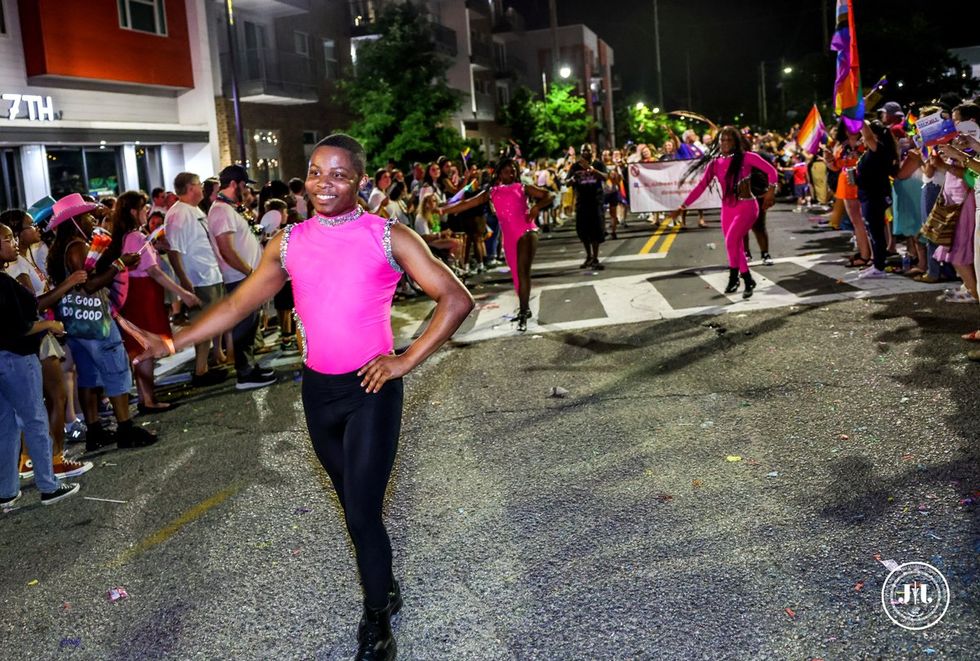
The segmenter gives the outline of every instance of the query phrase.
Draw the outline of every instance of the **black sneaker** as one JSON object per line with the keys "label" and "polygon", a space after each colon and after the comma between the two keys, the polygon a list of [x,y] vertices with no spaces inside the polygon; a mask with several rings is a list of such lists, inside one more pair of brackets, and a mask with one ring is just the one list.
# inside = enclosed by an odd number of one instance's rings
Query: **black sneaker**
{"label": "black sneaker", "polygon": [[18,490],[17,494],[15,496],[8,498],[0,498],[0,507],[4,507],[4,508],[12,506],[22,495],[22,491]]}
{"label": "black sneaker", "polygon": [[762,253],[762,261],[763,265],[767,266],[771,266],[774,264],[773,259],[769,253]]}
{"label": "black sneaker", "polygon": [[241,390],[255,389],[269,386],[276,382],[277,378],[273,371],[273,375],[263,374],[261,370],[257,368],[246,374],[238,376],[236,385],[236,389]]}
{"label": "black sneaker", "polygon": [[228,374],[226,371],[217,369],[212,369],[200,375],[194,374],[191,380],[191,385],[194,387],[208,387],[219,384],[226,380],[228,378]]}
{"label": "black sneaker", "polygon": [[116,437],[115,433],[108,430],[104,427],[101,421],[88,424],[85,441],[86,444],[85,451],[90,452],[96,451],[103,447],[110,445],[116,442]]}
{"label": "black sneaker", "polygon": [[121,427],[117,433],[117,447],[124,449],[140,448],[152,445],[159,440],[156,435],[140,427],[131,424],[125,427]]}
{"label": "black sneaker", "polygon": [[73,495],[80,490],[80,485],[76,483],[60,483],[54,492],[41,494],[41,505],[51,505],[57,502]]}
{"label": "black sneaker", "polygon": [[277,377],[275,370],[271,368],[263,368],[257,365],[252,371],[266,378]]}

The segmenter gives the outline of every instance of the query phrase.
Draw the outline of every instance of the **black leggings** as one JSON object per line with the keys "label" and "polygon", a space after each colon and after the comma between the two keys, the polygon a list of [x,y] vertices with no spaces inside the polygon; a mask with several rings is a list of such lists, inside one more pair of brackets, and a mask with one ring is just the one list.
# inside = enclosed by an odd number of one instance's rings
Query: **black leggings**
{"label": "black leggings", "polygon": [[863,219],[868,229],[872,246],[873,266],[879,270],[884,270],[886,265],[887,251],[888,244],[886,226],[886,214],[888,203],[886,199],[879,197],[871,197],[861,201],[861,207]]}
{"label": "black leggings", "polygon": [[346,524],[353,542],[366,604],[374,609],[386,606],[392,583],[392,554],[390,541],[382,519],[382,504],[396,454],[402,414],[403,384],[401,379],[386,382],[378,394],[367,394],[360,385],[362,378],[355,373],[328,375],[304,367],[302,396],[308,428],[317,457],[329,475],[345,513]]}

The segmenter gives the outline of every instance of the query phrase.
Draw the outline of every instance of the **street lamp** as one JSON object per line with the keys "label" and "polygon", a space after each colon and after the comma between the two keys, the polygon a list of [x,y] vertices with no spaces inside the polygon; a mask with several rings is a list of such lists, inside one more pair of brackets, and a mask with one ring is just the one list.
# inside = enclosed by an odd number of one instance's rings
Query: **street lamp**
{"label": "street lamp", "polygon": [[644,102],[642,101],[638,101],[635,105],[636,110],[641,110],[646,107]]}
{"label": "street lamp", "polygon": [[656,106],[652,108],[652,112],[655,114],[660,113],[661,110],[660,107]]}
{"label": "street lamp", "polygon": [[559,74],[562,79],[568,79],[571,75],[571,68],[567,65],[562,65],[559,70]]}
{"label": "street lamp", "polygon": [[783,74],[788,75],[792,74],[793,72],[793,67],[789,66],[787,66],[783,68]]}

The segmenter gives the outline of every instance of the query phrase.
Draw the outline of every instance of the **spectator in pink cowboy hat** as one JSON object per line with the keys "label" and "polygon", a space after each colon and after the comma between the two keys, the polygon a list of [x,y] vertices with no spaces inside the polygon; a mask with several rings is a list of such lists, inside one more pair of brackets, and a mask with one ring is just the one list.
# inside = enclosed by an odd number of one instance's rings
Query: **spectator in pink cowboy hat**
{"label": "spectator in pink cowboy hat", "polygon": [[[91,451],[115,442],[121,448],[142,447],[156,442],[157,437],[144,429],[133,425],[129,405],[129,393],[133,385],[129,362],[118,327],[113,318],[109,302],[108,289],[117,274],[139,263],[140,256],[132,253],[125,254],[113,261],[112,268],[95,275],[97,241],[92,241],[95,222],[91,212],[98,204],[85,201],[80,194],[74,193],[62,198],[55,203],[49,229],[55,232],[55,239],[49,252],[48,273],[54,283],[60,283],[72,272],[83,269],[89,273],[88,280],[63,297],[55,310],[56,317],[62,322],[77,366],[79,394],[87,427],[86,450]],[[98,388],[102,388],[110,399],[117,422],[117,430],[114,434],[103,428],[98,413]]]}

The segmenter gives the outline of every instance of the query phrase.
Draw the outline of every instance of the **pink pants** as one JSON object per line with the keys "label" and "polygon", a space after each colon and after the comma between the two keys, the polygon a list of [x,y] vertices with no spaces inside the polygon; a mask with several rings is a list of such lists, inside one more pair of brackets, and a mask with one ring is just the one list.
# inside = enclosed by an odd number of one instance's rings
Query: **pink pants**
{"label": "pink pants", "polygon": [[723,234],[730,268],[737,268],[741,274],[749,271],[743,243],[744,239],[758,218],[759,214],[759,207],[756,199],[738,200],[735,204],[724,201],[721,211],[721,227]]}

